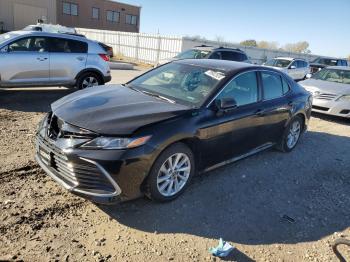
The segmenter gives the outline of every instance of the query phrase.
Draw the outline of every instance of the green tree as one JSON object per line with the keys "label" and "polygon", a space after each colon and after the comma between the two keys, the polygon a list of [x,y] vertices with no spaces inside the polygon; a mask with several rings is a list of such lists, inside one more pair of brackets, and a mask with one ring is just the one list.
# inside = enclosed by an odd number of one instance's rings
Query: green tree
{"label": "green tree", "polygon": [[250,40],[245,40],[240,42],[240,45],[244,46],[257,47],[257,44],[256,40],[252,39],[248,39]]}

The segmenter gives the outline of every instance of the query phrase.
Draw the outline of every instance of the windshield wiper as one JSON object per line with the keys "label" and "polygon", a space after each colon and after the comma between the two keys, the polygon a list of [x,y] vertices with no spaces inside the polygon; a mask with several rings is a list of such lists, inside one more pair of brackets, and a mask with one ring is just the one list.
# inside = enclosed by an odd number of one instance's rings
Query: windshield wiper
{"label": "windshield wiper", "polygon": [[142,92],[140,90],[135,88],[128,84],[120,84],[123,86],[131,89],[137,92]]}
{"label": "windshield wiper", "polygon": [[142,90],[138,90],[145,94],[155,97],[156,97],[163,100],[167,101],[174,104],[176,103],[175,101],[160,95],[150,92]]}

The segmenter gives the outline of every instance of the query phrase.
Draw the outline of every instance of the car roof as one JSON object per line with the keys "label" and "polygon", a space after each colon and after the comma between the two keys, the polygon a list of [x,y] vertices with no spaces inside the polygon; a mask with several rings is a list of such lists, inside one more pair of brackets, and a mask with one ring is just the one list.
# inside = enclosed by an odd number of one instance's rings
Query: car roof
{"label": "car roof", "polygon": [[253,69],[260,68],[265,68],[265,67],[254,65],[248,63],[231,61],[227,60],[206,59],[186,59],[182,60],[178,60],[173,62],[174,63],[178,63],[191,65],[213,69],[223,71],[227,73],[229,73],[237,71],[242,69],[255,68]]}
{"label": "car roof", "polygon": [[93,40],[90,40],[82,36],[69,34],[63,33],[52,33],[48,32],[32,31],[13,31],[9,33],[11,33],[20,36],[24,36],[26,35],[31,36],[29,35],[38,36],[45,36],[50,37],[48,36],[54,37],[58,37],[70,39],[75,40],[86,41],[93,42],[97,42]]}
{"label": "car roof", "polygon": [[291,61],[295,60],[299,60],[306,61],[305,59],[301,58],[286,57],[277,57],[274,59],[282,59]]}
{"label": "car roof", "polygon": [[350,67],[346,66],[329,66],[325,68],[328,69],[332,69],[345,70],[350,71]]}
{"label": "car roof", "polygon": [[191,48],[196,50],[211,51],[215,51],[213,50],[217,51],[219,50],[226,51],[232,51],[244,53],[244,51],[238,48],[234,48],[220,47],[209,46],[205,45],[200,45],[202,46],[196,46],[193,48]]}

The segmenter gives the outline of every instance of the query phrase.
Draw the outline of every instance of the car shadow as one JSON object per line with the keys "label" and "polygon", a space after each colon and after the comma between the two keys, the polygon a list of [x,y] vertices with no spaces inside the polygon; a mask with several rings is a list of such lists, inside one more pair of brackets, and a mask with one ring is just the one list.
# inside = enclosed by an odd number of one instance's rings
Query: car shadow
{"label": "car shadow", "polygon": [[345,117],[333,116],[324,114],[315,112],[312,112],[312,117],[321,119],[326,121],[333,122],[346,125],[350,125],[350,119],[344,118]]}
{"label": "car shadow", "polygon": [[217,240],[221,237],[225,240],[243,244],[256,245],[278,243],[294,243],[315,241],[339,231],[343,230],[350,226],[350,164],[348,155],[350,151],[350,138],[346,137],[315,132],[308,132],[301,139],[300,143],[293,152],[286,154],[273,150],[265,151],[254,156],[201,175],[194,177],[191,185],[184,194],[174,201],[167,203],[157,203],[144,199],[140,199],[116,205],[98,207],[113,219],[126,226],[146,232],[171,233],[184,233]]}
{"label": "car shadow", "polygon": [[0,109],[4,109],[16,111],[29,112],[49,112],[51,103],[52,103],[62,97],[76,91],[76,89],[72,88],[70,89],[61,87],[63,88],[4,88],[0,88]]}

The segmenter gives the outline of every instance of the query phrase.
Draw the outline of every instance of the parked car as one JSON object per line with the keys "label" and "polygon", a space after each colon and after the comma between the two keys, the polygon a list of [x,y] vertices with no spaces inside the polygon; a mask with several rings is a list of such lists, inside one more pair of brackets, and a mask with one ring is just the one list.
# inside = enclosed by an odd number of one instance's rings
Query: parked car
{"label": "parked car", "polygon": [[281,71],[259,66],[228,61],[201,59],[190,59],[171,62],[152,70],[123,85],[85,89],[66,96],[51,105],[52,110],[41,122],[37,135],[37,149],[36,158],[41,167],[62,186],[74,193],[96,202],[106,203],[135,198],[144,194],[152,199],[160,201],[169,201],[180,195],[188,185],[195,173],[207,171],[275,146],[286,153],[294,149],[299,140],[300,136],[307,127],[311,112],[312,95]]}
{"label": "parked car", "polygon": [[313,111],[325,114],[343,117],[350,118],[350,67],[340,67],[336,66],[334,67],[328,67],[321,70],[313,75],[310,79],[300,82],[301,85],[307,90],[313,94],[313,105],[312,109]]}
{"label": "parked car", "polygon": [[278,57],[270,60],[263,64],[266,66],[275,68],[286,73],[290,76],[295,80],[301,80],[306,78],[307,74],[311,73],[310,72],[310,68],[309,64],[306,60],[297,58],[283,57]]}
{"label": "parked car", "polygon": [[[38,23],[35,25],[29,25],[24,28],[23,31],[36,31],[41,32],[56,33],[65,34],[83,37],[85,38],[86,36],[77,32],[75,28],[65,27],[66,26],[47,24],[42,23]],[[101,42],[96,42],[105,50],[107,54],[110,58],[113,57],[114,52],[112,47]]]}
{"label": "parked car", "polygon": [[80,89],[103,84],[111,80],[110,68],[107,62],[109,59],[105,50],[96,42],[81,37],[64,34],[51,33],[27,31],[15,31],[0,36],[0,86],[4,87],[19,86],[76,86]]}
{"label": "parked car", "polygon": [[311,71],[311,73],[315,73],[324,68],[330,66],[348,66],[348,63],[346,59],[342,59],[322,57],[319,57],[310,63]]}
{"label": "parked car", "polygon": [[173,58],[160,60],[160,61],[156,66],[162,65],[168,62],[183,59],[212,59],[227,60],[241,62],[250,62],[246,53],[240,49],[236,49],[220,47],[219,48],[205,45],[201,45],[187,50],[180,53]]}

